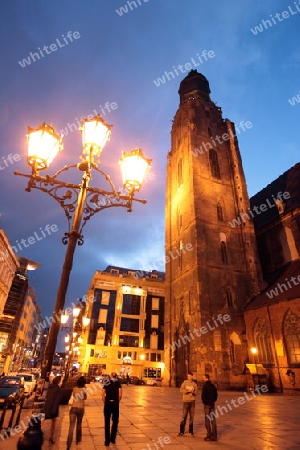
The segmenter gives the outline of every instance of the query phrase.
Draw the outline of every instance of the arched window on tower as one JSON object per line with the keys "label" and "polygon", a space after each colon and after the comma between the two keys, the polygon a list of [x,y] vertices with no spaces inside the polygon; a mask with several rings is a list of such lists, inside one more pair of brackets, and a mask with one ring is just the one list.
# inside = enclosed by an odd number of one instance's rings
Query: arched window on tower
{"label": "arched window on tower", "polygon": [[182,185],[183,181],[183,171],[182,162],[182,158],[180,158],[178,162],[177,171],[177,177],[178,187],[180,187]]}
{"label": "arched window on tower", "polygon": [[234,306],[232,294],[231,290],[228,286],[226,289],[226,299],[228,308],[233,308]]}
{"label": "arched window on tower", "polygon": [[228,260],[227,247],[226,242],[222,241],[221,242],[221,255],[222,263],[227,265],[228,264]]}
{"label": "arched window on tower", "polygon": [[223,215],[223,209],[219,201],[217,204],[217,215],[218,221],[222,221],[224,220]]}
{"label": "arched window on tower", "polygon": [[288,358],[289,364],[300,364],[300,321],[299,317],[290,310],[289,311],[286,316],[284,323],[284,337]]}
{"label": "arched window on tower", "polygon": [[213,149],[210,149],[209,152],[209,156],[211,171],[212,176],[216,178],[221,179],[219,164],[218,159],[217,151]]}

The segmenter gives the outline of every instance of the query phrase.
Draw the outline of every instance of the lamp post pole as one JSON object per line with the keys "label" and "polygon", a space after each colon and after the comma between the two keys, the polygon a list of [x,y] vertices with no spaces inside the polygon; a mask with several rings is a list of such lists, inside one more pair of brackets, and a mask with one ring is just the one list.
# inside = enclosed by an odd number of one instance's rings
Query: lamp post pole
{"label": "lamp post pole", "polygon": [[[128,191],[126,196],[117,191],[109,176],[98,167],[102,150],[110,135],[111,126],[106,124],[98,114],[91,119],[83,119],[82,131],[83,149],[80,163],[61,168],[52,176],[41,176],[38,172],[48,168],[51,162],[62,148],[62,139],[55,131],[53,127],[45,124],[36,129],[28,128],[28,154],[27,161],[32,170],[32,174],[25,174],[18,172],[14,172],[15,174],[29,179],[26,191],[30,192],[33,187],[48,194],[56,200],[64,210],[68,220],[69,228],[62,240],[67,247],[55,303],[52,320],[45,350],[41,374],[42,380],[50,374],[60,328],[60,321],[56,318],[62,315],[71,272],[76,245],[83,245],[83,239],[82,230],[87,221],[96,213],[110,207],[126,207],[128,212],[132,211],[133,200],[145,204],[145,200],[134,198],[135,192],[139,191],[145,176],[151,165],[151,161],[145,158],[141,149],[135,149],[130,152],[124,152],[119,162],[122,171],[123,187]],[[68,183],[57,178],[61,173],[75,167],[83,173],[81,184]],[[89,186],[92,168],[99,173],[109,185],[109,191]]]}
{"label": "lamp post pole", "polygon": [[[257,378],[257,386],[259,383],[259,376],[258,371],[257,360],[256,356],[258,351],[256,347],[253,347],[249,350],[251,350],[251,352],[254,356],[255,370]],[[255,389],[255,386],[254,387]]]}
{"label": "lamp post pole", "polygon": [[[59,317],[62,313],[65,304],[65,300],[69,282],[70,275],[72,268],[74,255],[77,242],[80,237],[79,231],[81,224],[83,210],[86,198],[87,190],[90,178],[90,171],[88,170],[83,174],[81,186],[79,193],[77,206],[75,211],[71,230],[69,234],[69,239],[67,247],[63,266],[55,304],[53,312],[53,317]],[[60,326],[59,321],[53,320],[50,329],[45,351],[41,374],[42,379],[43,379],[50,374],[53,360],[53,356],[55,352]]]}

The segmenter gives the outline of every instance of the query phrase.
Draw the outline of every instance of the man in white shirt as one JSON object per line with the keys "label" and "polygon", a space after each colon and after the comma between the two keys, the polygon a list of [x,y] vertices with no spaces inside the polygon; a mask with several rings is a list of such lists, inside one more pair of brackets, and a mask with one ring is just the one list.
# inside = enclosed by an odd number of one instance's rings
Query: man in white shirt
{"label": "man in white shirt", "polygon": [[189,371],[188,378],[181,384],[180,391],[183,395],[183,407],[182,418],[180,424],[180,431],[178,436],[183,436],[185,432],[185,427],[188,413],[189,415],[189,432],[191,436],[194,436],[193,428],[193,424],[195,408],[195,404],[197,392],[197,384],[193,380],[193,373]]}

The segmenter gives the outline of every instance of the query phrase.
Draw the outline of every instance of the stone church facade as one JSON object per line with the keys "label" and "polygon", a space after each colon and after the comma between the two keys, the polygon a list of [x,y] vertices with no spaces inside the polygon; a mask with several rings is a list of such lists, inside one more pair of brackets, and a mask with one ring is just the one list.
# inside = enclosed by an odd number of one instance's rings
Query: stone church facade
{"label": "stone church facade", "polygon": [[241,226],[235,226],[232,220],[248,210],[250,206],[238,143],[236,128],[231,121],[222,117],[222,110],[210,99],[210,88],[207,79],[193,69],[181,83],[179,88],[180,104],[173,121],[171,136],[171,149],[168,155],[165,216],[166,232],[166,277],[165,340],[165,377],[171,386],[178,386],[186,376],[187,371],[193,371],[197,379],[201,379],[202,373],[209,373],[214,381],[222,388],[240,388],[245,385],[244,368],[248,358],[245,323],[243,316],[244,305],[260,292],[261,274],[253,222],[246,219]]}

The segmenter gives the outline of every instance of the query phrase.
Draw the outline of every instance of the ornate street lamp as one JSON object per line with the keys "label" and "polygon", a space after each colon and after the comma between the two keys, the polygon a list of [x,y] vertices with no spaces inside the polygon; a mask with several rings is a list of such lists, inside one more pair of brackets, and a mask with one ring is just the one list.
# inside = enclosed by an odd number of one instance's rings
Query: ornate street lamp
{"label": "ornate street lamp", "polygon": [[[24,174],[16,171],[15,174],[29,179],[26,191],[30,192],[34,188],[45,192],[55,199],[64,210],[69,223],[69,230],[64,235],[62,241],[67,247],[53,314],[54,318],[61,315],[64,308],[65,300],[76,244],[83,245],[84,239],[82,233],[83,228],[87,221],[96,213],[111,207],[126,207],[128,212],[132,212],[132,202],[136,201],[145,204],[146,200],[134,198],[135,193],[140,190],[144,178],[151,165],[151,160],[144,158],[141,148],[123,153],[119,163],[121,167],[124,187],[127,191],[127,196],[117,191],[109,176],[98,167],[102,151],[111,133],[111,126],[105,123],[101,116],[97,115],[91,119],[84,119],[81,127],[83,148],[79,163],[63,167],[53,175],[40,176],[40,171],[47,169],[56,156],[63,148],[62,139],[55,131],[53,127],[45,123],[36,129],[28,128],[27,138],[28,142],[28,156],[27,161],[32,170],[32,174]],[[41,373],[43,379],[50,374],[60,326],[59,321],[52,321],[48,337]],[[59,175],[71,169],[76,168],[81,172],[83,172],[81,182],[77,184],[65,182],[59,179]],[[108,184],[107,190],[89,186],[93,169],[104,178]]]}

